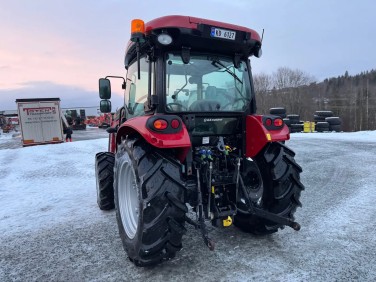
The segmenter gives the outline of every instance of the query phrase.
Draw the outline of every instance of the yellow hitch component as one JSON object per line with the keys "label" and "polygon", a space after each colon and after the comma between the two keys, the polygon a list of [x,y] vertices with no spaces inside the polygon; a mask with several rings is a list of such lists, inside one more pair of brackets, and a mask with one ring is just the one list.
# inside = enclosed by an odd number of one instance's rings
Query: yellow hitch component
{"label": "yellow hitch component", "polygon": [[267,132],[266,137],[268,141],[272,141],[271,135],[272,134],[268,133]]}
{"label": "yellow hitch component", "polygon": [[223,220],[223,225],[224,227],[228,227],[232,225],[232,219],[229,215],[228,218]]}
{"label": "yellow hitch component", "polygon": [[225,148],[227,151],[232,152],[232,148],[230,146],[226,145]]}

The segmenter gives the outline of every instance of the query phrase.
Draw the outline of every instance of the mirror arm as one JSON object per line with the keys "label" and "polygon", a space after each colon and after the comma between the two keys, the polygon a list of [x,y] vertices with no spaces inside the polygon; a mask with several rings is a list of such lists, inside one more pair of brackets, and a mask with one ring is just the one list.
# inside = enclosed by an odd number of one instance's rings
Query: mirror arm
{"label": "mirror arm", "polygon": [[139,40],[137,40],[136,47],[137,60],[138,76],[138,80],[140,80],[140,44]]}
{"label": "mirror arm", "polygon": [[125,89],[126,87],[126,82],[124,78],[125,77],[117,76],[108,76],[104,77],[107,79],[108,78],[118,78],[123,80],[122,89]]}
{"label": "mirror arm", "polygon": [[152,59],[149,57],[152,55],[149,55],[148,77],[148,96],[147,101],[144,105],[144,110],[147,114],[148,113],[154,110],[159,103],[159,101],[157,95],[154,94],[153,96],[152,91]]}
{"label": "mirror arm", "polygon": [[152,92],[151,90],[152,84],[151,74],[152,70],[152,62],[149,58],[148,74],[148,105],[151,109],[153,105],[152,104],[151,98]]}

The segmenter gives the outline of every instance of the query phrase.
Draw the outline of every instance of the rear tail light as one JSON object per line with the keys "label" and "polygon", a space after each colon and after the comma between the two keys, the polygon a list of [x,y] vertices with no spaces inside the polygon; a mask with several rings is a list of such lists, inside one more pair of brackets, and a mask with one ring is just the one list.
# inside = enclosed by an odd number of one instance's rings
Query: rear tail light
{"label": "rear tail light", "polygon": [[153,125],[156,130],[163,130],[167,128],[168,126],[168,125],[167,121],[166,121],[162,119],[158,119],[154,121]]}
{"label": "rear tail light", "polygon": [[279,127],[283,126],[284,123],[282,119],[280,118],[276,118],[273,123],[275,127]]}
{"label": "rear tail light", "polygon": [[171,122],[171,126],[173,129],[177,129],[180,125],[180,124],[179,120],[175,119],[174,118]]}
{"label": "rear tail light", "polygon": [[163,134],[172,134],[180,132],[183,128],[183,124],[181,120],[178,116],[172,115],[156,115],[149,118],[148,119],[146,125],[150,130]]}
{"label": "rear tail light", "polygon": [[265,125],[268,127],[272,125],[272,120],[269,118],[265,120]]}
{"label": "rear tail light", "polygon": [[275,116],[263,116],[263,125],[264,125],[266,129],[271,130],[279,130],[284,126],[284,122],[282,118]]}

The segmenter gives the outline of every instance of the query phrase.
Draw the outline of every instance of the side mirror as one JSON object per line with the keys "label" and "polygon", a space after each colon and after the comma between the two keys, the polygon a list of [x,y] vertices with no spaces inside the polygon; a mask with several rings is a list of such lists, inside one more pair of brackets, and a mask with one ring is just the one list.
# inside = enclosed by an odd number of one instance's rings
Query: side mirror
{"label": "side mirror", "polygon": [[100,111],[103,113],[110,113],[111,111],[111,101],[107,100],[101,100],[100,103]]}
{"label": "side mirror", "polygon": [[111,97],[111,84],[109,79],[104,78],[100,78],[99,81],[99,97],[102,99],[110,99]]}

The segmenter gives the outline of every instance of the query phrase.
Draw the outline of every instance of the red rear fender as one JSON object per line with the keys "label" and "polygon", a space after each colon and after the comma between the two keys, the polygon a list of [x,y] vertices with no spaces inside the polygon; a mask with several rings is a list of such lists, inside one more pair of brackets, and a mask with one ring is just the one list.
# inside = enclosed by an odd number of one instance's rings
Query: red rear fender
{"label": "red rear fender", "polygon": [[246,117],[246,157],[253,157],[257,155],[267,143],[274,142],[289,140],[290,138],[289,129],[285,124],[279,129],[268,130],[263,124],[263,116],[259,115],[250,115]]}
{"label": "red rear fender", "polygon": [[[163,133],[163,131],[159,132],[151,129],[147,123],[149,119],[157,117],[155,116],[140,116],[128,120],[121,125],[118,130],[116,138],[116,142],[120,143],[122,137],[129,135],[138,134],[144,138],[148,143],[155,147],[163,149],[176,149],[177,155],[176,157],[182,162],[185,158],[191,146],[191,143],[188,132],[184,124],[180,119],[181,118],[175,117],[180,120],[181,125],[181,129],[179,131],[172,133]],[[165,116],[158,116],[158,118],[162,118]]]}

